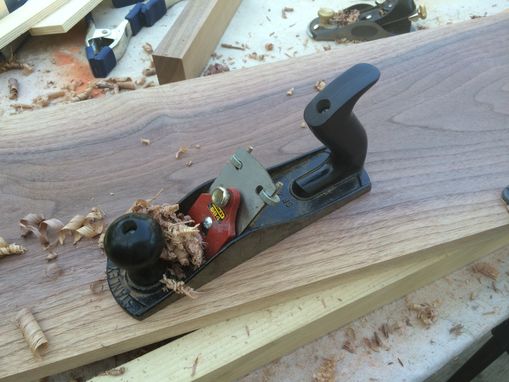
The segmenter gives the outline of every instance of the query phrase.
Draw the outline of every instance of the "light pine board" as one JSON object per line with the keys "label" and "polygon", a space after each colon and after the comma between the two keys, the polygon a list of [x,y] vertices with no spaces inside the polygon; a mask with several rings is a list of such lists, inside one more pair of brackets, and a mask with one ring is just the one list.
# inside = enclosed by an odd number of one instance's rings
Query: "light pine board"
{"label": "light pine board", "polygon": [[[125,372],[118,380],[124,382],[146,379],[161,381],[228,381],[233,380],[341,326],[434,280],[495,250],[509,251],[509,226],[452,244],[438,247],[435,251],[425,254],[418,254],[346,275],[335,283],[330,289],[238,317],[198,330],[123,365]],[[111,377],[99,376],[91,380],[95,382],[107,382]]]}
{"label": "light pine board", "polygon": [[[59,250],[58,263],[65,273],[56,280],[47,279],[45,254],[34,240],[20,241],[30,249],[25,255],[3,259],[0,268],[2,291],[0,299],[0,379],[36,378],[100,359],[317,291],[339,276],[392,259],[396,259],[508,225],[507,211],[499,197],[509,178],[509,110],[509,48],[505,36],[509,23],[508,14],[429,31],[424,31],[291,60],[130,93],[3,118],[0,128],[0,203],[2,207],[1,234],[8,240],[19,240],[17,221],[28,212],[39,212],[65,220],[98,204],[108,213],[110,219],[125,211],[135,198],[148,197],[164,187],[160,200],[174,201],[217,172],[238,146],[254,145],[256,155],[264,165],[280,163],[319,145],[310,132],[300,128],[304,107],[316,93],[313,86],[318,79],[329,81],[350,66],[361,61],[375,63],[382,71],[381,81],[361,99],[355,112],[367,129],[370,143],[366,167],[373,181],[373,191],[326,217],[201,288],[202,294],[198,300],[182,299],[142,322],[131,319],[117,306],[107,289],[99,295],[91,294],[89,283],[104,278],[105,258],[93,243],[85,242]],[[50,341],[49,353],[41,360],[34,359],[12,320],[16,312],[24,306],[30,306]],[[201,144],[201,149],[192,149],[178,162],[174,156],[180,145]],[[140,138],[151,139],[151,146],[141,145]],[[294,96],[288,97],[285,91],[294,86]],[[184,166],[192,158],[193,167]]]}
{"label": "light pine board", "polygon": [[0,50],[8,44],[27,31],[33,26],[56,10],[61,6],[65,4],[69,0],[30,0],[21,7],[0,20]]}
{"label": "light pine board", "polygon": [[81,20],[98,5],[104,0],[68,0],[68,2],[45,18],[30,28],[30,34],[35,36],[42,35],[65,33],[68,31]]}
{"label": "light pine board", "polygon": [[153,54],[154,62],[160,84],[168,83],[198,77],[203,71],[205,66],[242,0],[194,0],[188,2],[181,14],[160,43]]}

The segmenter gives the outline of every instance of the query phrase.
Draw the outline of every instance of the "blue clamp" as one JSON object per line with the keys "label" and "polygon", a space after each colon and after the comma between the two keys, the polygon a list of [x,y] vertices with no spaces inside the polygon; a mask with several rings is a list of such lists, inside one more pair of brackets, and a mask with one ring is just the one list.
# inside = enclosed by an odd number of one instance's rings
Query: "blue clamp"
{"label": "blue clamp", "polygon": [[91,16],[87,16],[89,23],[89,27],[86,38],[86,55],[93,73],[95,77],[106,77],[116,65],[117,61],[122,57],[126,50],[130,38],[135,35],[144,27],[149,27],[153,25],[166,14],[167,8],[180,0],[149,0],[143,3],[135,0],[116,0],[113,4],[131,4],[136,3],[125,17],[121,24],[114,28],[109,28],[97,29]]}

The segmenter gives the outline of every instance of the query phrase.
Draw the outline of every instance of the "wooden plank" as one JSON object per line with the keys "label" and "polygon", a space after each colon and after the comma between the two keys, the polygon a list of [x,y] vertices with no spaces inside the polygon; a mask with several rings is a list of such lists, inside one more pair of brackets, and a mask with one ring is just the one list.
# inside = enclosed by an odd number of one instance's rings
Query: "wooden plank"
{"label": "wooden plank", "polygon": [[[331,289],[300,298],[198,330],[123,365],[126,371],[122,376],[122,382],[137,381],[147,378],[153,380],[198,381],[228,381],[236,379],[261,366],[367,313],[449,273],[453,267],[460,267],[496,250],[509,251],[509,226],[486,234],[472,237],[459,243],[437,247],[435,253],[420,254],[385,263],[379,267],[373,267],[346,275],[337,282]],[[97,382],[107,382],[110,377],[102,376],[91,380]],[[193,373],[193,364],[198,356],[198,363]]]}
{"label": "wooden plank", "polygon": [[200,75],[239,5],[241,0],[195,0],[189,2],[154,52],[153,57],[159,83],[162,84],[194,78]]}
{"label": "wooden plank", "polygon": [[[90,291],[89,284],[104,277],[105,258],[92,242],[61,248],[57,262],[65,273],[55,280],[47,279],[45,255],[34,239],[23,242],[30,250],[23,256],[2,259],[0,307],[0,376],[10,380],[35,378],[54,373],[285,301],[289,298],[318,290],[340,275],[508,225],[509,219],[499,194],[509,178],[509,138],[506,90],[509,73],[509,51],[504,32],[509,26],[508,14],[429,31],[424,31],[283,62],[206,77],[79,104],[64,105],[2,118],[0,149],[0,203],[3,217],[0,226],[3,238],[14,241],[18,236],[17,220],[29,212],[39,212],[65,220],[98,204],[112,217],[122,213],[137,197],[150,196],[164,186],[161,201],[174,201],[218,171],[237,146],[254,145],[256,155],[266,166],[292,158],[317,146],[317,140],[300,125],[304,107],[315,94],[314,85],[317,79],[330,80],[359,60],[374,63],[382,70],[382,80],[360,100],[356,113],[365,126],[370,140],[367,167],[373,182],[372,192],[335,212],[201,288],[202,294],[198,300],[182,299],[140,323],[130,318],[116,305],[107,289],[96,296]],[[42,360],[35,360],[12,322],[17,309],[30,305],[50,341],[49,351]],[[201,143],[201,149],[190,150],[184,159],[193,159],[192,168],[173,156],[180,146]],[[140,138],[152,139],[151,146],[141,145]],[[294,97],[287,97],[286,90],[295,87]]]}
{"label": "wooden plank", "polygon": [[81,20],[98,5],[104,0],[69,0],[67,3],[30,28],[30,34],[35,36],[42,35],[65,33],[68,31]]}
{"label": "wooden plank", "polygon": [[29,0],[27,3],[18,9],[0,20],[0,50],[22,34],[26,32],[33,26],[53,12],[69,0]]}

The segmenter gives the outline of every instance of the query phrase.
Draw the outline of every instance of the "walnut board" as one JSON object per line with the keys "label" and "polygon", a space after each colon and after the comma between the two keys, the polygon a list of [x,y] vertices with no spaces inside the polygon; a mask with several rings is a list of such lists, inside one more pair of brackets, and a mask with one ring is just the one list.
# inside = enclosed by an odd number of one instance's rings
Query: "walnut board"
{"label": "walnut board", "polygon": [[[2,118],[0,129],[0,203],[2,210],[0,233],[6,240],[22,242],[30,250],[24,255],[1,260],[0,335],[0,380],[32,379],[65,370],[250,312],[319,290],[332,280],[350,272],[406,256],[508,225],[509,217],[499,194],[509,182],[509,89],[509,49],[505,33],[509,25],[508,14],[362,44],[284,62],[210,76],[76,104],[64,105]],[[54,281],[45,276],[45,254],[35,240],[20,240],[17,221],[28,212],[40,212],[64,220],[100,205],[111,218],[123,213],[136,198],[148,197],[164,187],[160,201],[174,201],[217,172],[238,146],[254,145],[254,154],[265,165],[276,164],[319,146],[310,132],[300,128],[304,107],[316,93],[313,86],[320,78],[329,82],[349,66],[362,61],[373,63],[382,70],[381,81],[360,99],[355,112],[366,128],[370,143],[366,168],[373,182],[372,191],[201,288],[202,294],[198,300],[182,299],[141,322],[129,318],[114,301],[107,289],[97,295],[92,293],[88,285],[105,277],[105,257],[92,241],[60,248],[57,263],[65,272]],[[13,322],[16,311],[29,305],[49,340],[49,350],[42,360],[35,360]],[[173,156],[181,145],[201,144],[201,149],[191,149],[180,161]],[[142,145],[140,138],[150,138],[152,145]],[[285,91],[294,86],[294,96],[288,97]],[[191,158],[193,167],[184,165]]]}

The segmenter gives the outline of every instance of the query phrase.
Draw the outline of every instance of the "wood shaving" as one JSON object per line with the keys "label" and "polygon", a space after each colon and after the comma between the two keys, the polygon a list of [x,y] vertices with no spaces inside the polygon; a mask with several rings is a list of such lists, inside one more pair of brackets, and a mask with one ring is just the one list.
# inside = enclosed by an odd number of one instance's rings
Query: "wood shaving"
{"label": "wood shaving", "polygon": [[33,71],[33,67],[25,63],[18,62],[13,55],[12,55],[9,60],[6,61],[0,64],[0,73],[2,73],[11,70],[22,70],[23,75],[28,75],[32,73]]}
{"label": "wood shaving", "polygon": [[39,239],[42,246],[46,249],[52,248],[56,246],[59,241],[59,235],[60,230],[65,226],[59,219],[53,218],[42,221],[39,225],[39,230],[40,234]]}
{"label": "wood shaving", "polygon": [[330,20],[331,25],[332,24],[337,24],[341,26],[345,26],[354,23],[358,20],[360,15],[360,11],[356,9],[352,9],[354,10],[349,10],[343,11],[341,10],[335,13]]}
{"label": "wood shaving", "polygon": [[485,262],[480,262],[478,263],[477,263],[472,266],[472,270],[474,273],[478,273],[490,278],[494,280],[497,280],[500,272],[493,266],[492,265]]}
{"label": "wood shaving", "polygon": [[391,329],[387,323],[385,323],[380,326],[380,330],[385,338],[387,339],[391,333]]}
{"label": "wood shaving", "polygon": [[203,73],[203,76],[207,76],[211,75],[230,71],[230,69],[227,64],[214,63],[216,64],[211,64],[207,67]]}
{"label": "wood shaving", "polygon": [[289,7],[285,6],[282,10],[281,12],[282,16],[283,19],[287,19],[287,13],[292,12],[295,10],[291,7]]}
{"label": "wood shaving", "polygon": [[18,92],[19,84],[17,79],[13,78],[9,78],[8,81],[9,95],[9,99],[14,100],[16,100],[18,97]]}
{"label": "wood shaving", "polygon": [[92,92],[94,88],[94,83],[91,83],[83,92],[79,93],[75,93],[71,95],[70,102],[78,102],[86,100],[90,98],[91,98]]}
{"label": "wood shaving", "polygon": [[123,76],[125,77],[110,77],[106,79],[106,81],[114,83],[125,82],[132,82],[132,78],[127,76]]}
{"label": "wood shaving", "polygon": [[12,255],[20,255],[26,252],[26,248],[23,247],[14,243],[10,244],[6,242],[6,240],[1,237],[0,238],[0,257],[2,257]]}
{"label": "wood shaving", "polygon": [[116,368],[105,371],[97,375],[100,376],[120,376],[124,374],[125,374],[126,368],[124,367],[119,367],[121,368]]}
{"label": "wood shaving", "polygon": [[260,61],[260,62],[265,60],[265,55],[261,54],[260,55],[255,52],[253,52],[248,55],[248,58],[255,60]]}
{"label": "wood shaving", "polygon": [[460,336],[463,332],[464,326],[461,324],[457,324],[450,328],[449,333],[454,335],[456,336]]}
{"label": "wood shaving", "polygon": [[192,287],[186,286],[184,282],[182,281],[177,281],[173,279],[167,278],[166,275],[163,275],[163,279],[159,281],[164,285],[165,289],[171,290],[178,294],[186,295],[192,299],[194,299],[198,297],[198,292],[195,291]]}
{"label": "wood shaving", "polygon": [[122,81],[115,83],[118,85],[119,89],[126,90],[135,90],[136,88],[136,86],[134,82],[132,81]]}
{"label": "wood shaving", "polygon": [[353,343],[349,340],[345,340],[345,342],[343,344],[342,348],[347,351],[353,354],[356,353],[356,349],[354,343]]}
{"label": "wood shaving", "polygon": [[191,167],[193,165],[193,161],[191,160],[189,160],[186,164],[185,163],[186,167]]}
{"label": "wood shaving", "polygon": [[63,245],[67,236],[72,234],[73,238],[73,245],[80,241],[83,237],[88,238],[93,238],[98,236],[103,233],[104,227],[104,217],[105,215],[103,211],[97,207],[93,207],[86,216],[80,215],[79,214],[72,217],[66,225],[62,227],[59,233],[59,243]]}
{"label": "wood shaving", "polygon": [[196,373],[197,368],[199,359],[199,356],[197,356],[194,361],[191,370],[192,368],[191,373],[191,377],[194,377]]}
{"label": "wood shaving", "polygon": [[228,49],[233,49],[245,51],[243,50],[247,49],[243,46],[234,45],[226,43],[222,43],[221,46],[222,47]]}
{"label": "wood shaving", "polygon": [[22,332],[25,339],[31,350],[35,355],[39,355],[47,351],[48,343],[47,339],[32,313],[29,309],[24,308],[16,314],[16,321],[17,325]]}
{"label": "wood shaving", "polygon": [[142,138],[141,141],[141,143],[145,145],[149,145],[151,144],[151,140],[150,139]]}
{"label": "wood shaving", "polygon": [[13,104],[8,105],[18,111],[21,110],[32,110],[36,107],[34,105],[28,104],[17,103]]}
{"label": "wood shaving", "polygon": [[91,290],[92,294],[97,295],[101,294],[105,289],[105,279],[99,279],[101,280],[97,280],[89,284],[89,289]]}
{"label": "wood shaving", "polygon": [[153,53],[153,48],[151,44],[147,42],[142,46],[143,49],[146,53],[151,54]]}
{"label": "wood shaving", "polygon": [[181,146],[178,150],[175,155],[175,157],[177,160],[181,159],[184,154],[188,151],[188,148],[185,146]]}
{"label": "wood shaving", "polygon": [[404,367],[404,365],[401,359],[399,357],[397,358],[399,363],[402,367]]}
{"label": "wood shaving", "polygon": [[335,359],[325,358],[322,362],[319,368],[313,375],[313,382],[335,382],[336,378],[336,366],[337,362]]}
{"label": "wood shaving", "polygon": [[286,94],[288,95],[286,96],[292,96],[294,93],[294,89],[293,87],[289,89]]}
{"label": "wood shaving", "polygon": [[154,76],[156,73],[156,69],[152,67],[148,68],[145,68],[142,72],[143,76],[147,77]]}
{"label": "wood shaving", "polygon": [[326,83],[325,80],[320,80],[315,83],[314,87],[316,91],[320,92],[326,87]]}
{"label": "wood shaving", "polygon": [[265,45],[265,49],[268,51],[272,51],[274,47],[274,44],[272,43],[266,43]]}
{"label": "wood shaving", "polygon": [[440,305],[438,300],[431,303],[424,303],[418,304],[407,302],[407,307],[408,309],[417,313],[417,318],[427,327],[431,326],[435,322],[436,322],[438,318],[438,314],[437,307]]}
{"label": "wood shaving", "polygon": [[371,350],[375,352],[379,352],[380,345],[378,345],[377,341],[374,339],[372,339],[365,337],[364,336],[363,341],[364,345]]}

